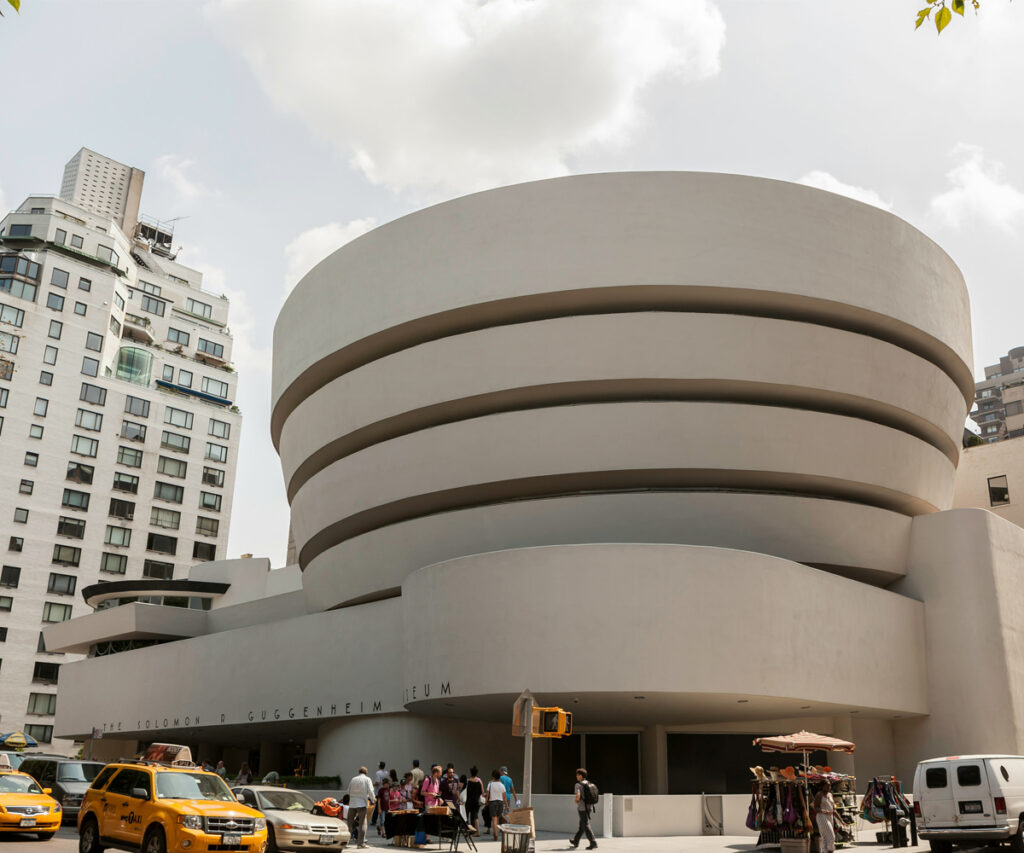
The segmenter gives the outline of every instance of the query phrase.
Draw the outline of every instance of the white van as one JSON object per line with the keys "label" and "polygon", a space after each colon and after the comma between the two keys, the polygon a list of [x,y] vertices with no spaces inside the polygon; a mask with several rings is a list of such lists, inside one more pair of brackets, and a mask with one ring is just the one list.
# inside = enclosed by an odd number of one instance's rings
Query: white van
{"label": "white van", "polygon": [[916,769],[913,788],[915,814],[920,838],[929,842],[933,853],[949,853],[954,843],[1008,841],[1014,853],[1024,853],[1024,765],[1023,756],[973,755],[938,758],[920,762]]}

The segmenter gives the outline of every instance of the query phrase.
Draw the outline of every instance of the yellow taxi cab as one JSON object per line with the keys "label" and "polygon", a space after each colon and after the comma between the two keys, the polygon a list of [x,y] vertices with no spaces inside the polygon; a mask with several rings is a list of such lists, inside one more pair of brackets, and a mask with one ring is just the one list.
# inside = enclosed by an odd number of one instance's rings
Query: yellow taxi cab
{"label": "yellow taxi cab", "polygon": [[140,760],[124,760],[109,764],[97,775],[84,796],[78,818],[79,853],[99,853],[109,847],[138,853],[264,853],[267,843],[266,819],[260,812],[241,804],[220,776],[194,767],[188,747],[154,743]]}
{"label": "yellow taxi cab", "polygon": [[12,769],[6,755],[0,755],[0,832],[34,832],[41,840],[51,839],[61,826],[62,812],[61,805],[49,795],[49,789],[42,789],[31,776]]}

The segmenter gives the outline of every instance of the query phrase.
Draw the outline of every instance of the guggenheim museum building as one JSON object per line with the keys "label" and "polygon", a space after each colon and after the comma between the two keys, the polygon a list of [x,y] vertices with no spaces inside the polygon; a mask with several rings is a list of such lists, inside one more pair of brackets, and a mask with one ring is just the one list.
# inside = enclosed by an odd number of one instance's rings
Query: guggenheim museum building
{"label": "guggenheim museum building", "polygon": [[290,503],[292,543],[287,567],[252,558],[196,565],[186,580],[118,580],[82,590],[95,613],[45,628],[46,649],[70,655],[60,674],[55,734],[89,739],[95,756],[118,757],[151,740],[187,743],[201,756],[287,773],[351,776],[360,764],[407,768],[413,759],[521,770],[522,746],[510,728],[513,701],[524,690],[575,713],[574,737],[534,744],[534,791],[563,792],[582,763],[615,794],[748,792],[753,736],[807,729],[856,741],[856,754],[831,761],[863,778],[885,773],[910,781],[916,761],[948,753],[1024,753],[1024,529],[982,508],[953,506],[966,414],[974,398],[969,300],[959,268],[935,242],[891,213],[803,185],[725,174],[654,172],[580,175],[505,187],[441,203],[375,229],[325,258],[292,292],[275,325],[272,430]]}

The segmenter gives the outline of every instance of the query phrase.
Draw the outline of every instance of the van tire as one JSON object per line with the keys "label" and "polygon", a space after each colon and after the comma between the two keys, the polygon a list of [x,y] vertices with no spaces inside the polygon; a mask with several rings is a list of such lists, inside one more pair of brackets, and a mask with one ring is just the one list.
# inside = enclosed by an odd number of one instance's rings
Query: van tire
{"label": "van tire", "polygon": [[1012,853],[1024,853],[1024,836],[1022,836],[1022,832],[1024,832],[1024,816],[1021,816],[1018,821],[1018,831],[1009,839],[1009,845]]}
{"label": "van tire", "polygon": [[[929,845],[932,853],[951,853],[952,849],[952,842],[940,840],[930,840]],[[1014,851],[1014,853],[1018,853],[1018,851]]]}

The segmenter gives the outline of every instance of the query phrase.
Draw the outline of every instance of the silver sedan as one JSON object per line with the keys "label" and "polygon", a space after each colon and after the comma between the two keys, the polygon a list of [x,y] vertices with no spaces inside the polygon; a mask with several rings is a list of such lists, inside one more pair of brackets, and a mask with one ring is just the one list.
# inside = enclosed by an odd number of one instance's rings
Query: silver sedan
{"label": "silver sedan", "polygon": [[247,785],[231,788],[244,804],[261,811],[267,819],[268,829],[267,853],[275,853],[279,850],[298,851],[310,848],[334,851],[340,850],[348,844],[350,837],[346,824],[338,818],[311,814],[315,802],[308,796],[300,791],[280,787]]}

